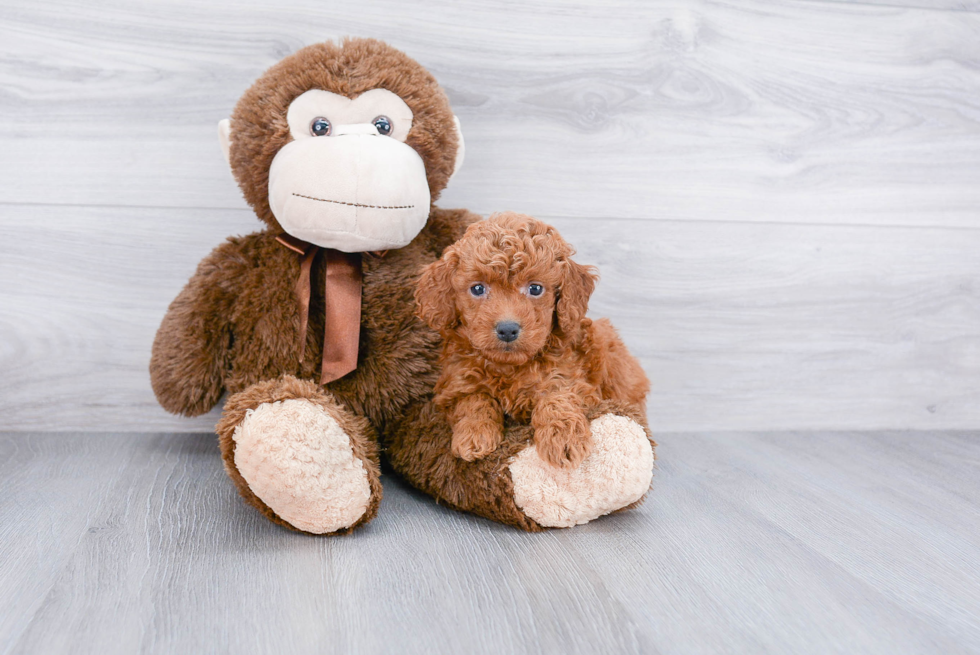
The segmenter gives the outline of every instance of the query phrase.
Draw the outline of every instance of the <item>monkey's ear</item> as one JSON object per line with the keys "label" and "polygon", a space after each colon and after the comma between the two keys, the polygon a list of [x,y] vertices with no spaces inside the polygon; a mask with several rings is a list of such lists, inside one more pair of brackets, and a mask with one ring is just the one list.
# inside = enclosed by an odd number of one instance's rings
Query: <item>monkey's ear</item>
{"label": "monkey's ear", "polygon": [[416,314],[433,329],[440,332],[454,327],[459,323],[452,284],[452,276],[455,271],[458,258],[455,252],[447,251],[441,259],[425,267],[415,289],[415,298],[417,307]]}
{"label": "monkey's ear", "polygon": [[594,267],[581,265],[567,258],[559,289],[559,296],[556,306],[556,311],[559,327],[564,336],[573,338],[578,334],[588,309],[588,303],[598,277]]}
{"label": "monkey's ear", "polygon": [[230,166],[230,152],[231,130],[230,120],[226,118],[218,122],[218,132],[219,142],[223,152],[226,161]]}
{"label": "monkey's ear", "polygon": [[464,160],[465,152],[465,144],[463,135],[461,129],[461,125],[458,116],[453,116],[456,134],[458,142],[457,149],[455,157],[454,168],[452,173],[447,181],[451,181],[460,169]]}

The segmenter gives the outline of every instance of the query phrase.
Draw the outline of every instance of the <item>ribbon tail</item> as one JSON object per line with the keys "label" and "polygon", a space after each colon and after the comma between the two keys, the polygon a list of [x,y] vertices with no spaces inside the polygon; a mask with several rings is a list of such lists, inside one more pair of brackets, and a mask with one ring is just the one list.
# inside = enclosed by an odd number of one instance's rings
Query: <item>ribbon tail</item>
{"label": "ribbon tail", "polygon": [[359,344],[361,308],[362,274],[361,253],[346,253],[331,249],[324,249],[326,261],[325,290],[325,323],[323,353],[321,372],[321,384],[326,384],[340,378],[356,369]]}
{"label": "ribbon tail", "polygon": [[299,362],[303,363],[305,354],[311,298],[311,275],[312,265],[318,250],[318,246],[312,246],[302,257],[300,261],[300,274],[296,283],[295,292],[299,303],[300,321],[299,334],[300,338],[299,349]]}
{"label": "ribbon tail", "polygon": [[296,238],[286,233],[282,233],[276,237],[276,241],[299,255],[300,267],[300,272],[294,288],[299,310],[300,319],[299,334],[299,363],[303,362],[305,353],[311,297],[311,274],[312,264],[319,247]]}

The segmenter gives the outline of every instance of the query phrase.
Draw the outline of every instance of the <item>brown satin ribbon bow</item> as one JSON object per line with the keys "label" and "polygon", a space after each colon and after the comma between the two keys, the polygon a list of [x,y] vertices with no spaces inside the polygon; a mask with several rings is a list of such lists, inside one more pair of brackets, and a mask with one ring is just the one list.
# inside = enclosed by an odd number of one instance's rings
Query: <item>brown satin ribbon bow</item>
{"label": "brown satin ribbon bow", "polygon": [[300,256],[300,272],[295,288],[300,307],[300,345],[299,362],[303,361],[307,337],[312,287],[311,282],[312,265],[318,252],[322,250],[326,261],[325,290],[325,324],[321,374],[321,384],[326,384],[340,378],[354,370],[357,365],[361,307],[362,265],[360,253],[347,253],[314,245],[284,233],[277,237],[277,241]]}

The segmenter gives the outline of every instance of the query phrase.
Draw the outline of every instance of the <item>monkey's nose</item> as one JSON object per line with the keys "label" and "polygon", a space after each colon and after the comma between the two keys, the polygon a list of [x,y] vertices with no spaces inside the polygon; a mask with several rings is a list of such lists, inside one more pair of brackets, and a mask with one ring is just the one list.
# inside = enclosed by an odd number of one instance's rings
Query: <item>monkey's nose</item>
{"label": "monkey's nose", "polygon": [[518,338],[520,331],[520,324],[515,321],[504,321],[496,324],[495,331],[498,339],[504,342],[509,343],[514,341]]}

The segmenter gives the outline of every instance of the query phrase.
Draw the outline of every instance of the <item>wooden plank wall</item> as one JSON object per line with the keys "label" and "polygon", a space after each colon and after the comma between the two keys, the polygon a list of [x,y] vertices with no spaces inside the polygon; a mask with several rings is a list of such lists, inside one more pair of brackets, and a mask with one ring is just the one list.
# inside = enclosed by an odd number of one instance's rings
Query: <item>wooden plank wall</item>
{"label": "wooden plank wall", "polygon": [[486,213],[510,208],[554,222],[603,275],[592,314],[610,316],[645,363],[654,385],[649,409],[655,430],[968,428],[980,426],[980,3],[973,0],[895,0],[890,2],[633,0],[561,2],[546,0],[253,2],[5,0],[0,12],[0,428],[42,430],[208,430],[216,415],[190,420],[167,416],[153,400],[146,369],[152,337],[167,305],[205,254],[225,237],[259,228],[236,188],[217,147],[216,124],[263,69],[305,44],[349,34],[385,38],[426,65],[447,89],[467,138],[467,162],[439,203]]}

